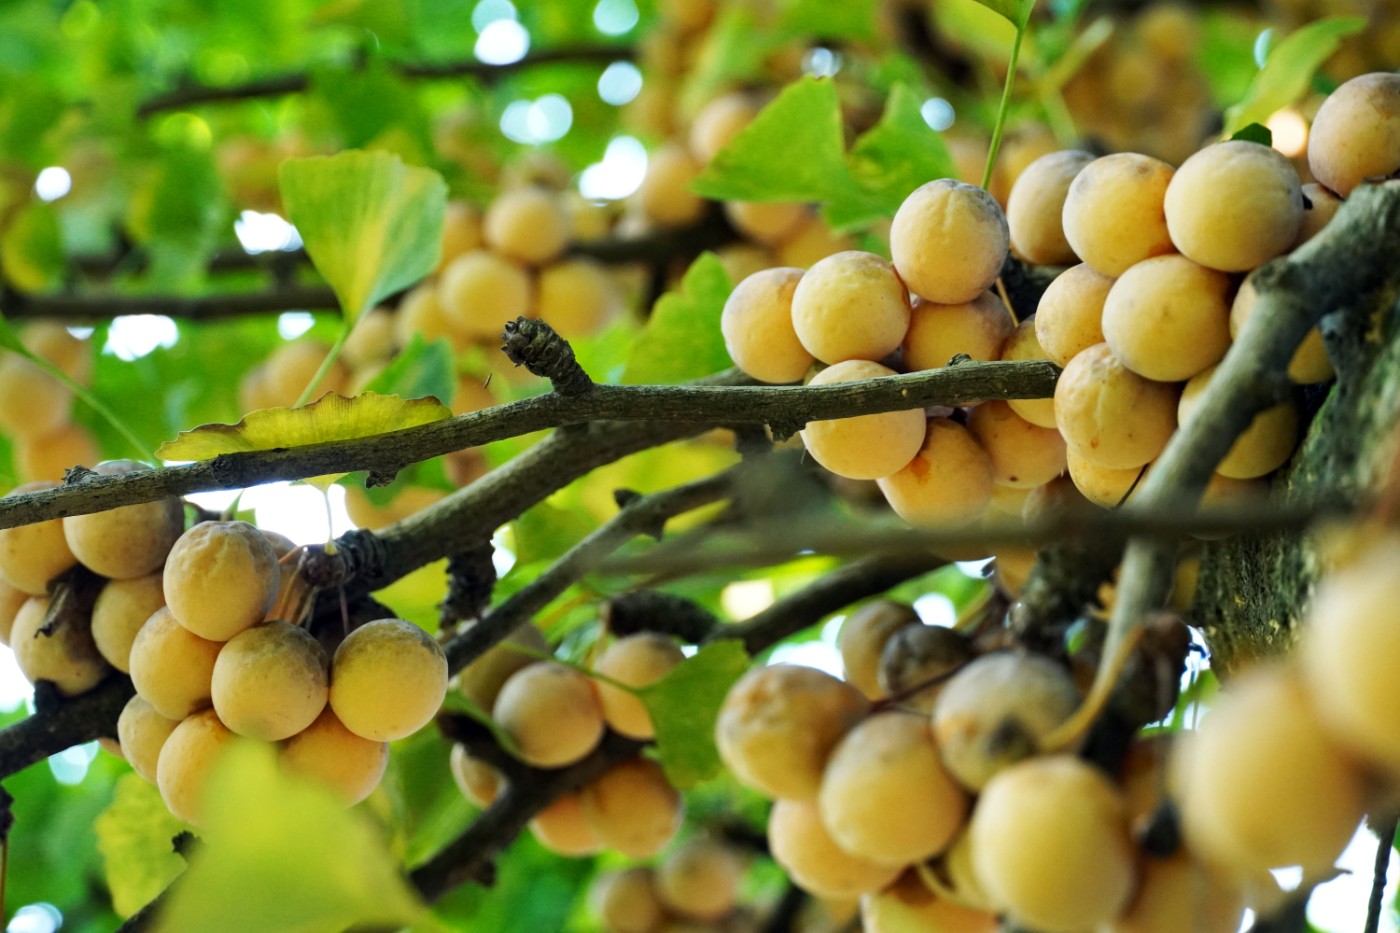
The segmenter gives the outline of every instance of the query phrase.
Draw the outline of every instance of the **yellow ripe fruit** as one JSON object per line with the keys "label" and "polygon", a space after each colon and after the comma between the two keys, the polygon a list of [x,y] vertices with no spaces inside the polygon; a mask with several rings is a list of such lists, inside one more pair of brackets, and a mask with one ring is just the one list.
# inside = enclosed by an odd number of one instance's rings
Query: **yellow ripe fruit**
{"label": "yellow ripe fruit", "polygon": [[213,641],[227,641],[265,618],[277,595],[281,574],[277,556],[266,536],[251,524],[239,521],[198,523],[181,536],[170,550],[164,573],[165,599],[176,619],[192,633]]}
{"label": "yellow ripe fruit", "polygon": [[707,202],[689,191],[689,185],[699,173],[700,166],[685,149],[675,144],[665,144],[650,154],[644,178],[638,191],[638,198],[642,211],[651,222],[662,228],[680,227],[697,221],[704,214]]}
{"label": "yellow ripe fruit", "polygon": [[[671,638],[653,632],[642,632],[617,640],[599,656],[593,668],[600,674],[633,687],[641,687],[656,682],[685,659],[681,649]],[[655,734],[650,715],[640,698],[600,679],[596,686],[604,718],[613,730],[632,738],[651,739]]]}
{"label": "yellow ripe fruit", "polygon": [[516,743],[520,757],[533,766],[545,768],[562,767],[583,759],[597,747],[605,728],[602,710],[593,679],[559,663],[534,661],[510,676],[502,686],[491,711],[499,725]]}
{"label": "yellow ripe fruit", "polygon": [[745,373],[758,380],[770,383],[787,383],[800,381],[815,360],[799,340],[794,327],[792,311],[793,295],[803,274],[803,270],[790,267],[779,267],[759,271],[743,279],[726,300],[719,324],[730,356]]}
{"label": "yellow ripe fruit", "polygon": [[967,427],[990,458],[996,483],[1014,487],[1031,488],[1042,485],[1063,473],[1066,467],[1066,444],[1057,430],[1034,425],[1018,415],[1007,402],[992,399],[976,407],[968,418]]}
{"label": "yellow ripe fruit", "polygon": [[994,902],[1017,923],[1048,933],[1077,933],[1117,917],[1127,905],[1136,885],[1136,860],[1122,798],[1111,782],[1091,765],[1067,755],[1053,755],[1026,760],[1002,772],[987,785],[977,803],[969,830],[975,872]]}
{"label": "yellow ripe fruit", "polygon": [[1400,601],[1400,581],[1394,561],[1400,554],[1400,545],[1386,538],[1352,562],[1322,580],[1310,611],[1297,654],[1316,714],[1336,740],[1358,756],[1382,766],[1390,774],[1400,774],[1400,746],[1389,714],[1397,707],[1387,662],[1400,656],[1400,624],[1396,624]]}
{"label": "yellow ripe fruit", "polygon": [[1294,670],[1262,667],[1235,677],[1195,733],[1188,736],[1173,764],[1179,781],[1182,827],[1189,850],[1219,869],[1241,879],[1274,868],[1300,864],[1307,875],[1328,871],[1354,834],[1364,812],[1365,790],[1361,773],[1334,745]]}
{"label": "yellow ripe fruit", "polygon": [[682,815],[682,802],[678,791],[668,783],[660,766],[649,759],[635,758],[618,764],[582,789],[581,800],[585,817],[604,846],[634,858],[648,858],[657,854],[671,841],[679,827]]}
{"label": "yellow ripe fruit", "polygon": [[1248,271],[1285,252],[1294,242],[1303,218],[1302,188],[1296,172],[1285,156],[1267,145],[1243,140],[1229,140],[1206,147],[1187,159],[1176,172],[1166,192],[1164,207],[1172,242],[1185,256],[1204,266],[1226,272]]}
{"label": "yellow ripe fruit", "polygon": [[117,725],[117,736],[123,756],[139,776],[154,784],[157,779],[157,764],[160,752],[169,736],[179,724],[179,720],[172,720],[160,715],[145,699],[136,694],[129,700],[120,714]]}
{"label": "yellow ripe fruit", "polygon": [[728,845],[701,837],[694,837],[675,849],[658,865],[655,878],[655,888],[662,902],[673,911],[684,916],[701,920],[717,920],[729,913],[735,906],[745,865],[738,853]]}
{"label": "yellow ripe fruit", "polygon": [[1160,453],[1176,428],[1179,391],[1175,385],[1145,379],[1128,369],[1105,342],[1083,351],[1071,360],[1058,379],[1055,395],[1056,422],[1069,447],[1093,464],[1114,469],[1126,469],[1146,464]]}
{"label": "yellow ripe fruit", "polygon": [[792,239],[805,224],[808,214],[806,205],[797,203],[748,202],[733,201],[724,203],[724,213],[736,230],[749,239],[768,246],[776,247]]}
{"label": "yellow ripe fruit", "polygon": [[49,434],[35,437],[16,437],[14,453],[16,466],[21,476],[28,480],[62,480],[69,469],[77,465],[88,466],[98,461],[100,454],[96,441],[86,428],[77,424],[69,424]]}
{"label": "yellow ripe fruit", "polygon": [[[274,350],[263,364],[262,388],[264,407],[289,407],[295,405],[320,368],[329,352],[330,346],[319,341],[302,339],[286,343]],[[330,392],[344,393],[349,387],[349,372],[341,361],[336,360],[318,384],[309,400],[314,400]]]}
{"label": "yellow ripe fruit", "polygon": [[881,891],[863,896],[861,900],[861,920],[863,933],[905,933],[916,930],[922,933],[995,933],[1000,928],[996,914],[959,904],[936,895],[925,883],[917,871],[911,870],[905,872],[894,884]]}
{"label": "yellow ripe fruit", "polygon": [[580,792],[565,793],[538,813],[529,825],[532,833],[542,846],[556,854],[571,857],[594,855],[603,849],[603,843],[586,816]]}
{"label": "yellow ripe fruit", "polygon": [[372,621],[352,631],[338,647],[331,662],[329,703],[345,727],[356,734],[375,741],[389,741],[407,737],[425,726],[440,708],[446,692],[448,676],[446,659],[440,645],[420,627],[401,619],[391,618]]}
{"label": "yellow ripe fruit", "polygon": [[1008,196],[1006,214],[1012,252],[1030,263],[1054,265],[1072,264],[1079,261],[1065,236],[1062,219],[1064,203],[1074,177],[1095,158],[1091,153],[1077,150],[1065,150],[1047,154],[1030,163],[1015,181]]}
{"label": "yellow ripe fruit", "polygon": [[97,649],[112,666],[125,673],[129,673],[131,648],[138,633],[152,614],[165,605],[161,573],[127,580],[112,580],[104,585],[93,606],[91,630]]}
{"label": "yellow ripe fruit", "polygon": [[0,360],[0,430],[10,437],[34,437],[52,434],[68,423],[71,404],[71,391],[50,374],[28,359],[13,353],[6,353]]}
{"label": "yellow ripe fruit", "polygon": [[437,296],[449,324],[456,331],[473,338],[499,340],[506,323],[531,314],[534,299],[532,278],[527,270],[508,258],[486,250],[475,250],[459,256],[444,271],[438,281]]}
{"label": "yellow ripe fruit", "polygon": [[484,808],[490,806],[505,788],[505,779],[497,769],[471,755],[462,744],[454,744],[450,752],[449,763],[454,780],[465,798],[478,807]]}
{"label": "yellow ripe fruit", "polygon": [[536,315],[567,339],[595,334],[613,320],[621,309],[621,296],[609,272],[594,260],[581,258],[563,260],[541,269],[537,278]]}
{"label": "yellow ripe fruit", "polygon": [[588,901],[591,910],[609,933],[655,933],[663,919],[665,911],[658,897],[653,869],[644,865],[603,873],[595,879],[589,890]]}
{"label": "yellow ripe fruit", "polygon": [[1320,232],[1331,220],[1342,203],[1341,198],[1326,188],[1314,181],[1302,185],[1301,191],[1307,203],[1297,237],[1290,250],[1295,249]]}
{"label": "yellow ripe fruit", "polygon": [[731,93],[713,99],[698,111],[691,123],[689,138],[690,152],[701,165],[706,164],[738,134],[755,116],[757,109],[748,95],[741,93]]}
{"label": "yellow ripe fruit", "polygon": [[395,314],[384,307],[376,307],[357,320],[342,349],[341,359],[357,371],[357,377],[365,370],[392,357],[395,347]]}
{"label": "yellow ripe fruit", "polygon": [[1102,326],[1103,309],[1108,295],[1115,280],[1097,271],[1085,262],[1067,269],[1053,280],[1042,295],[1034,316],[1037,339],[1049,359],[1063,367],[1078,353],[1104,341]]}
{"label": "yellow ripe fruit", "polygon": [[815,262],[800,279],[793,294],[792,313],[794,329],[801,344],[817,359],[830,364],[857,359],[874,361],[884,357],[899,347],[909,326],[910,316],[909,298],[892,265],[876,255],[859,251],[845,251]]}
{"label": "yellow ripe fruit", "polygon": [[180,625],[166,606],[156,611],[136,635],[130,654],[130,673],[137,692],[166,718],[180,720],[211,703],[212,674],[221,643],[201,638]]}
{"label": "yellow ripe fruit", "polygon": [[513,650],[512,646],[517,645],[538,652],[548,653],[550,648],[542,633],[533,625],[528,623],[516,629],[498,644],[489,649],[465,666],[458,676],[458,686],[463,695],[485,711],[491,711],[504,683],[516,672],[536,662],[536,658],[524,652]]}
{"label": "yellow ripe fruit", "polygon": [[[439,280],[428,280],[408,292],[400,302],[394,318],[394,344],[401,347],[408,345],[416,333],[425,343],[433,343],[441,339],[448,339],[455,350],[462,350],[474,333],[469,329],[461,329],[448,314],[439,295]],[[471,255],[475,250],[461,255]],[[455,257],[453,263],[462,257]]]}
{"label": "yellow ripe fruit", "polygon": [[822,259],[854,248],[854,242],[848,237],[834,233],[818,216],[812,213],[791,237],[775,250],[779,265],[808,269]]}
{"label": "yellow ripe fruit", "polygon": [[11,628],[11,644],[16,662],[26,679],[32,684],[45,680],[52,682],[63,696],[74,696],[90,690],[100,682],[110,669],[97,650],[87,626],[81,624],[63,623],[50,635],[40,634],[51,602],[45,597],[31,597],[17,612]]}
{"label": "yellow ripe fruit", "polygon": [[1139,261],[1175,250],[1168,229],[1164,205],[1167,190],[1174,173],[1169,165],[1157,159],[1134,153],[1115,153],[1095,160],[1081,170],[1070,186],[1063,208],[1064,231],[1073,250],[1086,264],[1105,276],[1118,276]]}
{"label": "yellow ripe fruit", "polygon": [[[1219,474],[1234,479],[1248,479],[1266,475],[1281,466],[1291,455],[1297,444],[1299,425],[1299,417],[1296,404],[1290,399],[1257,415],[1236,441],[1216,469]],[[1178,421],[1183,424],[1190,420],[1215,371],[1214,366],[1193,377],[1186,385],[1179,400]]]}
{"label": "yellow ripe fruit", "polygon": [[750,670],[729,690],[716,721],[716,740],[720,756],[739,781],[770,797],[814,800],[819,790],[822,772],[832,749],[843,735],[869,712],[869,703],[857,688],[814,668],[779,663]]}
{"label": "yellow ripe fruit", "polygon": [[1137,892],[1127,911],[1101,928],[1104,933],[1176,933],[1189,930],[1195,933],[1235,933],[1240,929],[1245,907],[1242,888],[1204,867],[1193,863],[1185,853],[1180,852],[1169,859],[1148,858],[1143,860],[1142,878]]}
{"label": "yellow ripe fruit", "polygon": [[540,265],[557,257],[566,245],[571,224],[568,216],[554,194],[537,187],[529,186],[506,191],[497,196],[487,209],[483,224],[484,239],[490,249],[510,259],[530,265]]}
{"label": "yellow ripe fruit", "polygon": [[897,711],[873,714],[846,734],[835,748],[824,771],[818,803],[822,824],[839,846],[851,853],[882,864],[904,864],[925,860],[944,850],[961,827],[969,809],[968,797],[944,768],[926,717]]}
{"label": "yellow ripe fruit", "polygon": [[[808,453],[825,468],[838,475],[852,479],[877,479],[891,475],[905,467],[917,455],[924,438],[926,420],[922,409],[909,409],[836,419],[815,420],[807,423],[800,433]],[[876,363],[863,360],[848,360],[826,368],[810,381],[811,387],[895,375],[895,371]]]}
{"label": "yellow ripe fruit", "polygon": [[1145,467],[1133,467],[1122,469],[1103,467],[1083,457],[1076,448],[1067,447],[1066,460],[1068,473],[1075,486],[1086,499],[1103,508],[1117,508],[1141,481]]}
{"label": "yellow ripe fruit", "polygon": [[841,653],[846,680],[872,700],[882,699],[886,693],[879,681],[882,652],[894,633],[905,626],[919,623],[919,617],[911,605],[882,599],[868,603],[847,616],[839,631],[838,646]]}
{"label": "yellow ripe fruit", "polygon": [[812,894],[822,897],[854,897],[884,888],[900,874],[902,865],[883,865],[850,853],[841,848],[825,829],[815,803],[788,799],[778,799],[769,814],[768,838],[772,856],[788,874],[793,883]]}
{"label": "yellow ripe fruit", "polygon": [[1344,198],[1367,178],[1393,174],[1400,166],[1400,76],[1386,72],[1361,75],[1342,84],[1323,103],[1313,120],[1308,143],[1308,165],[1317,180]]}
{"label": "yellow ripe fruit", "polygon": [[[1292,357],[1287,370],[1289,378],[1296,383],[1304,385],[1326,382],[1335,375],[1320,330],[1314,326],[1308,333]],[[1230,310],[1229,323],[1231,339],[1237,338],[1254,309],[1257,296],[1252,274],[1241,283]]]}
{"label": "yellow ripe fruit", "polygon": [[1103,308],[1102,327],[1106,342],[1128,369],[1148,379],[1166,382],[1186,380],[1221,360],[1230,344],[1229,305],[1232,283],[1228,276],[1178,255],[1166,255],[1145,260],[1124,271],[1111,287]]}
{"label": "yellow ripe fruit", "polygon": [[[179,497],[171,497],[63,519],[63,531],[69,547],[80,562],[98,574],[115,579],[128,579],[149,574],[161,567],[184,526],[184,507]],[[118,460],[98,464],[94,472],[106,476],[148,471],[149,467],[132,461]]]}
{"label": "yellow ripe fruit", "polygon": [[[1021,321],[1003,345],[1000,358],[1006,361],[1035,360],[1049,360],[1047,352],[1041,346],[1036,329],[1036,315],[1032,316]],[[1040,399],[1022,399],[1008,400],[1011,409],[1022,418],[1034,425],[1044,428],[1055,428],[1053,397]]]}
{"label": "yellow ripe fruit", "polygon": [[439,275],[449,263],[466,252],[480,248],[483,242],[483,220],[481,214],[475,206],[462,201],[454,200],[447,203],[444,214],[443,231],[439,262],[434,272]]}
{"label": "yellow ripe fruit", "polygon": [[[16,589],[31,595],[42,596],[46,594],[49,580],[73,566],[77,561],[66,540],[63,519],[52,520],[0,530],[0,578]],[[12,496],[49,489],[57,488],[60,484],[51,480],[21,484],[6,495]]]}
{"label": "yellow ripe fruit", "polygon": [[944,368],[955,354],[964,354],[975,360],[986,361],[999,359],[1004,345],[1016,326],[1000,298],[992,292],[985,292],[966,303],[945,304],[920,301],[913,303],[909,326],[903,342],[905,368],[909,371]]}
{"label": "yellow ripe fruit", "polygon": [[988,289],[1000,274],[1010,247],[1007,220],[996,200],[983,189],[951,179],[937,179],[918,188],[900,204],[890,228],[890,250],[896,270],[912,292],[929,301],[944,304],[969,302]]}
{"label": "yellow ripe fruit", "polygon": [[282,743],[279,757],[287,770],[330,788],[349,807],[368,797],[378,785],[386,770],[389,756],[389,744],[366,739],[353,733],[342,724],[330,708],[326,706],[311,724]]}
{"label": "yellow ripe fruit", "polygon": [[220,756],[238,737],[222,724],[213,710],[209,709],[194,714],[183,720],[171,733],[160,750],[156,768],[157,784],[164,802],[173,815],[199,827],[204,808],[204,791],[210,769]]}
{"label": "yellow ripe fruit", "polygon": [[9,644],[15,618],[20,609],[30,597],[24,592],[12,586],[0,577],[0,643]]}
{"label": "yellow ripe fruit", "polygon": [[36,321],[26,326],[20,336],[21,343],[31,352],[52,364],[76,382],[87,386],[90,380],[93,361],[93,343],[89,340],[76,337],[62,324],[52,321]]}
{"label": "yellow ripe fruit", "polygon": [[902,469],[877,481],[881,491],[897,515],[911,524],[923,527],[955,526],[969,523],[981,515],[990,501],[994,484],[992,463],[986,452],[966,428],[946,418],[928,419],[924,442],[915,457]]}
{"label": "yellow ripe fruit", "polygon": [[211,678],[211,700],[223,723],[238,734],[266,741],[284,740],[309,727],[326,707],[328,692],[328,665],[324,649],[308,632],[284,621],[276,620],[253,626],[231,638],[220,650]]}

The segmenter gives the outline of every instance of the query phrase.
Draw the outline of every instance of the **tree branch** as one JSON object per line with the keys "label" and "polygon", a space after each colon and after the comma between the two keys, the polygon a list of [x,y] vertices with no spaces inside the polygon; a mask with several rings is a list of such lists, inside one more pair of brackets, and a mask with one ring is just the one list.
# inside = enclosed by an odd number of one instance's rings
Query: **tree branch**
{"label": "tree branch", "polygon": [[134,693],[130,679],[124,675],[112,674],[91,691],[49,706],[0,731],[0,778],[7,777],[31,765],[69,748],[104,736],[115,737],[115,726],[120,712]]}
{"label": "tree branch", "polygon": [[4,312],[7,317],[19,320],[40,318],[71,323],[89,323],[124,315],[155,314],[195,321],[219,320],[232,317],[297,310],[339,310],[339,305],[333,291],[328,286],[287,286],[264,291],[197,296],[108,294],[61,294],[45,295],[29,294],[7,289],[4,298]]}
{"label": "tree branch", "polygon": [[[605,421],[681,425],[680,429],[633,427],[639,438],[656,429],[669,441],[715,425],[768,424],[778,433],[791,433],[807,421],[935,405],[955,405],[981,399],[1041,398],[1051,396],[1059,368],[1045,361],[971,362],[943,369],[823,386],[735,386],[746,378],[732,369],[709,379],[707,383],[678,386],[631,386],[597,385],[581,395],[548,394],[416,427],[359,439],[223,455],[193,464],[119,476],[93,478],[86,482],[0,499],[0,529],[200,491],[243,488],[263,483],[359,470],[389,476],[411,463],[543,429]],[[473,486],[502,482],[498,469]],[[508,513],[496,525],[516,514]]]}
{"label": "tree branch", "polygon": [[[608,63],[635,58],[635,51],[627,46],[573,46],[535,51],[516,61],[504,64],[488,64],[473,59],[438,63],[396,63],[391,66],[400,77],[414,80],[470,77],[489,85],[523,70],[542,65],[562,63]],[[147,99],[137,110],[138,118],[146,118],[158,113],[199,105],[275,97],[304,92],[311,86],[312,77],[305,72],[263,78],[237,85],[211,86],[183,80],[176,88]],[[350,70],[361,70],[364,63],[357,63]]]}
{"label": "tree branch", "polygon": [[[1254,276],[1257,300],[1254,311],[1215,373],[1192,419],[1179,428],[1125,510],[1130,513],[1188,507],[1198,502],[1217,464],[1256,415],[1276,403],[1289,388],[1285,372],[1294,351],[1324,314],[1344,309],[1367,315],[1394,304],[1400,280],[1400,185],[1389,183],[1356,189],[1321,233],[1293,253],[1263,266]],[[1113,657],[1132,630],[1165,602],[1175,558],[1171,543],[1151,536],[1131,539],[1125,554],[1103,657]],[[1096,692],[1112,685],[1095,683]]]}

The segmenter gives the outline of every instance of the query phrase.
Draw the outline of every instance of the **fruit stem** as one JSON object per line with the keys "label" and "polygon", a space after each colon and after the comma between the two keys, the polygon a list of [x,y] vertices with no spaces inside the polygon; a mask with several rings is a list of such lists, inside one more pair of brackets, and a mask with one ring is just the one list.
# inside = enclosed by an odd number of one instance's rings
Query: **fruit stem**
{"label": "fruit stem", "polygon": [[343,322],[339,334],[320,366],[298,398],[293,407],[300,407],[308,402],[316,388],[320,384],[339,357],[343,347],[355,323],[347,317]]}
{"label": "fruit stem", "polygon": [[1111,656],[1101,659],[1100,666],[1088,695],[1076,711],[1040,742],[1040,751],[1044,753],[1063,751],[1079,741],[1102,712],[1145,631],[1143,627],[1137,626],[1132,629],[1118,642],[1117,649]]}
{"label": "fruit stem", "polygon": [[999,149],[1009,108],[1011,92],[1015,79],[1020,50],[1025,31],[1025,23],[1018,23],[1009,58],[1007,73],[988,151],[987,160],[981,184],[981,188],[988,189]]}

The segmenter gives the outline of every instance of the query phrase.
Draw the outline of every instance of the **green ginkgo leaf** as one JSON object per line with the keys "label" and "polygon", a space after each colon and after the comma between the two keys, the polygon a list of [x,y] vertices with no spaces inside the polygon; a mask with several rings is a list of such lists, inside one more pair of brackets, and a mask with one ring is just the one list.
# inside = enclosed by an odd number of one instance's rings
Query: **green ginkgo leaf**
{"label": "green ginkgo leaf", "polygon": [[1302,27],[1268,48],[1265,62],[1251,83],[1242,100],[1226,110],[1223,137],[1230,138],[1251,123],[1265,123],[1274,112],[1295,102],[1307,92],[1318,69],[1338,48],[1342,39],[1366,28],[1367,20],[1362,17],[1328,17]]}
{"label": "green ginkgo leaf", "polygon": [[281,194],[290,221],[295,225],[313,263],[338,296],[344,316],[353,322],[380,300],[416,282],[434,269],[439,257],[447,190],[443,177],[428,168],[407,166],[399,157],[385,152],[350,150],[333,156],[292,159],[283,163],[278,174]]}

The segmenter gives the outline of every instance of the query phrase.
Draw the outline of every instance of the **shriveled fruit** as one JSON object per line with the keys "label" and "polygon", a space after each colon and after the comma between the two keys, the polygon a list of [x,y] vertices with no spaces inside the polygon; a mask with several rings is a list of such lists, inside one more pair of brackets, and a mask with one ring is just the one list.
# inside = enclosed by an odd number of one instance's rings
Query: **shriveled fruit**
{"label": "shriveled fruit", "polygon": [[846,679],[872,700],[881,699],[885,694],[879,681],[880,657],[887,643],[895,632],[910,624],[919,624],[919,617],[910,604],[881,599],[868,603],[848,615],[841,627],[838,640]]}
{"label": "shriveled fruit", "polygon": [[944,687],[933,710],[933,736],[948,769],[964,786],[974,790],[983,789],[995,775],[1013,763],[1039,751],[1038,742],[1072,714],[1080,702],[1080,694],[1067,670],[1039,655],[1000,652],[982,656],[961,669]]}
{"label": "shriveled fruit", "polygon": [[967,637],[946,627],[917,623],[902,627],[890,637],[880,657],[878,678],[882,690],[889,696],[898,698],[901,707],[927,713],[931,711],[947,675],[972,658],[972,646]]}

